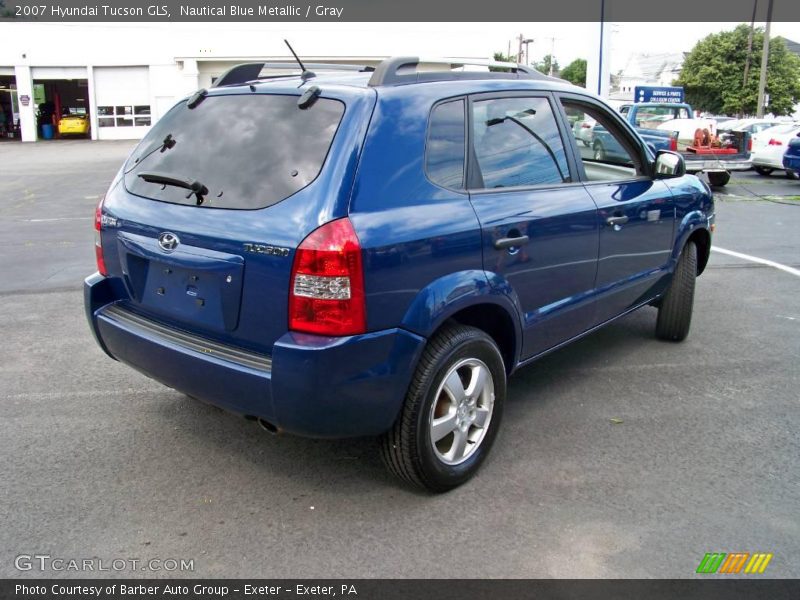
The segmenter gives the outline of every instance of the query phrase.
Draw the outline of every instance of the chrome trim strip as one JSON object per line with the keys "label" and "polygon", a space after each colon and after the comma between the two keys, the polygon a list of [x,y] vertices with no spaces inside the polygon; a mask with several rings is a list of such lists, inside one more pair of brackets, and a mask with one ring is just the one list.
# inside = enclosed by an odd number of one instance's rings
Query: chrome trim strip
{"label": "chrome trim strip", "polygon": [[160,324],[139,315],[115,303],[100,310],[99,315],[120,324],[129,329],[137,330],[170,343],[201,354],[210,356],[246,367],[264,372],[271,373],[271,359],[268,355],[260,354],[226,345]]}

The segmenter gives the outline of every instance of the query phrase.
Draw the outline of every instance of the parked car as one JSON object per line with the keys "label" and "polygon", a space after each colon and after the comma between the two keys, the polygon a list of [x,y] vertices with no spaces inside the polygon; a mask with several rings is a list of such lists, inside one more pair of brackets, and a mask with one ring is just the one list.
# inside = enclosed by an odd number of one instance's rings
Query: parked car
{"label": "parked car", "polygon": [[709,115],[705,118],[708,118],[715,122],[718,130],[724,128],[728,124],[736,120],[735,117]]}
{"label": "parked car", "polygon": [[584,146],[589,147],[591,146],[594,138],[593,132],[596,122],[592,119],[588,119],[586,120],[576,121],[573,126],[573,133],[576,139],[580,141]]}
{"label": "parked car", "polygon": [[[406,481],[440,493],[473,476],[491,449],[503,420],[507,377],[530,362],[643,306],[657,306],[656,336],[678,342],[689,334],[696,278],[708,263],[715,205],[708,186],[686,172],[682,156],[666,151],[654,153],[616,111],[584,90],[522,66],[502,64],[506,72],[424,71],[416,58],[392,58],[370,72],[338,65],[344,72],[260,77],[261,64],[239,66],[222,75],[212,88],[183,99],[154,125],[119,171],[95,212],[97,272],[85,280],[85,312],[98,344],[110,356],[179,391],[258,421],[266,430],[315,437],[381,436],[382,456],[391,472]],[[626,151],[623,160],[602,162],[583,154],[569,121],[595,119]]]}
{"label": "parked car", "polygon": [[58,133],[63,136],[70,135],[76,135],[85,137],[89,137],[90,127],[90,122],[88,114],[70,114],[61,117],[58,122]]}
{"label": "parked car", "polygon": [[780,122],[775,119],[766,119],[746,118],[733,121],[734,122],[725,122],[720,127],[720,131],[735,131],[746,132],[752,135],[780,124]]}
{"label": "parked car", "polygon": [[[753,166],[755,171],[762,176],[769,176],[776,170],[783,170],[783,156],[790,140],[800,135],[800,123],[780,124],[764,130],[753,136]],[[793,177],[792,172],[786,172],[787,176]]]}
{"label": "parked car", "polygon": [[800,136],[790,139],[781,164],[786,171],[788,175],[790,172],[796,180],[800,175]]}

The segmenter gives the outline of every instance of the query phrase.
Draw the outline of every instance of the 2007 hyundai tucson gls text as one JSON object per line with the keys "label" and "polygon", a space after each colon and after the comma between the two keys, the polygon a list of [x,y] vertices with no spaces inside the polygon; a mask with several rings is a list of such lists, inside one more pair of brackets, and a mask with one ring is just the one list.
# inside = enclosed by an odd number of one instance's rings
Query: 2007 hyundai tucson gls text
{"label": "2007 hyundai tucson gls text", "polygon": [[[274,69],[262,76],[262,64],[241,65],[222,75],[215,85],[180,102],[155,124],[119,171],[95,214],[97,272],[85,281],[85,306],[97,343],[110,356],[181,392],[257,420],[269,429],[316,437],[381,436],[383,457],[390,470],[403,479],[437,492],[452,488],[472,477],[490,450],[500,427],[508,376],[519,367],[644,305],[657,306],[656,336],[681,341],[689,332],[695,279],[708,262],[714,216],[709,187],[685,172],[681,156],[665,151],[655,154],[612,109],[584,90],[513,64],[475,72],[445,60],[430,71],[415,58],[392,58],[372,69],[314,66],[300,75]],[[624,155],[598,160],[573,138],[573,122],[596,120],[618,143]]]}

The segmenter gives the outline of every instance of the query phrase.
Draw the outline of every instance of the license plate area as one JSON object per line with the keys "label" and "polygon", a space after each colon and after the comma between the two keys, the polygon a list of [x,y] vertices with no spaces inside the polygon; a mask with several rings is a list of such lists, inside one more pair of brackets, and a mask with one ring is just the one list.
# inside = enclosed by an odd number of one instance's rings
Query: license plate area
{"label": "license plate area", "polygon": [[124,277],[132,299],[148,310],[184,322],[219,331],[233,331],[238,324],[244,265],[243,257],[181,244],[173,253],[166,254],[158,248],[156,240],[132,234],[121,234],[119,238]]}

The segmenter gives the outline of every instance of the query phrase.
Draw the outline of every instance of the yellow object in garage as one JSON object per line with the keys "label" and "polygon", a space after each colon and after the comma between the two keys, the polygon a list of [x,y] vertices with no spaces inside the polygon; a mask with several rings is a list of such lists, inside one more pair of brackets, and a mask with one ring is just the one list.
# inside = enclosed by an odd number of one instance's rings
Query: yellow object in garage
{"label": "yellow object in garage", "polygon": [[60,118],[58,125],[58,131],[60,135],[87,135],[89,131],[89,119],[87,115],[70,115]]}

